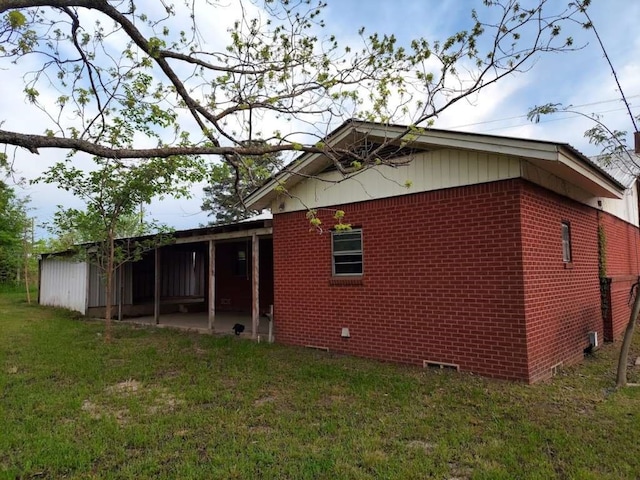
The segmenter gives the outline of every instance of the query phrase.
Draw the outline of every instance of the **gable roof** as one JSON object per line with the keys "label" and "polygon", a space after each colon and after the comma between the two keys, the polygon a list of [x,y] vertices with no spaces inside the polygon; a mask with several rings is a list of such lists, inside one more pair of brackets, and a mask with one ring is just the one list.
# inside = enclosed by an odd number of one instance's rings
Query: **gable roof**
{"label": "gable roof", "polygon": [[[567,143],[561,143],[501,136],[427,128],[411,130],[405,125],[382,124],[349,119],[322,140],[328,147],[341,148],[357,148],[358,143],[368,141],[378,145],[396,144],[400,150],[404,147],[401,141],[405,136],[411,140],[408,146],[413,150],[425,151],[443,148],[467,150],[512,156],[524,159],[562,179],[578,186],[597,197],[621,198],[625,189],[625,185],[612,176],[592,160]],[[259,209],[267,208],[277,195],[275,188],[280,185],[287,190],[311,176],[317,175],[335,163],[328,155],[321,153],[303,153],[244,200],[248,208]]]}

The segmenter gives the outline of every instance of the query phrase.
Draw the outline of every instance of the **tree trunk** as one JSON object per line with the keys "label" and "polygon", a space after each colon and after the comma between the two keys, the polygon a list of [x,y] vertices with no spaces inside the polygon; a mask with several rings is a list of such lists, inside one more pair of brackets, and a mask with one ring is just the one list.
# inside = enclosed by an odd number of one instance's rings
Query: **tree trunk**
{"label": "tree trunk", "polygon": [[110,234],[108,240],[108,251],[107,253],[108,257],[106,271],[106,282],[105,325],[105,342],[110,343],[112,339],[112,301],[113,281],[114,259],[114,242],[113,235]]}
{"label": "tree trunk", "polygon": [[[638,291],[640,287],[637,282],[631,289],[635,289],[635,297],[630,318],[625,331],[618,362],[616,387],[619,388],[623,387],[627,385],[627,371],[628,357],[638,315],[640,312],[640,295]],[[640,282],[640,277],[637,281]]]}
{"label": "tree trunk", "polygon": [[27,303],[31,305],[30,284],[30,279],[28,273],[28,258],[25,258],[24,271],[24,276],[26,291]]}
{"label": "tree trunk", "polygon": [[27,236],[27,232],[26,229],[24,233],[23,244],[23,250],[24,272],[24,279],[26,290],[27,303],[31,305],[31,300],[29,284],[30,281],[28,272],[29,270],[29,252]]}

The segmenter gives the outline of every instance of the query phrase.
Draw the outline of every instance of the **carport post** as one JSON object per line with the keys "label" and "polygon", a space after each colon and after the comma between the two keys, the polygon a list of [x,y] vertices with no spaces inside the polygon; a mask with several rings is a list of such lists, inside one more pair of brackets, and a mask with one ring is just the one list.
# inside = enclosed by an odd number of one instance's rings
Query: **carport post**
{"label": "carport post", "polygon": [[124,286],[124,268],[125,264],[123,262],[118,268],[118,291],[117,295],[118,299],[118,321],[123,321],[123,309],[122,311],[123,306]]}
{"label": "carport post", "polygon": [[154,271],[155,275],[154,290],[154,321],[157,326],[159,324],[160,314],[160,301],[161,285],[160,258],[161,260],[160,251],[160,247],[156,247],[155,252],[155,267]]}
{"label": "carport post", "polygon": [[251,275],[252,283],[252,339],[257,339],[259,319],[259,240],[257,235],[253,232],[252,237],[252,277]]}
{"label": "carport post", "polygon": [[208,328],[211,332],[214,326],[215,312],[215,240],[209,240],[209,263],[208,268],[209,272],[208,293]]}

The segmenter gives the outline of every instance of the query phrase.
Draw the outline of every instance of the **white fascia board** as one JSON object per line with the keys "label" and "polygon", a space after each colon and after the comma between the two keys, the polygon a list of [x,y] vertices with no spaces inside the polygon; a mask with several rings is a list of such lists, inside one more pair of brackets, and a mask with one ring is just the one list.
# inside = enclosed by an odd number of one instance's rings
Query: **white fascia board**
{"label": "white fascia board", "polygon": [[[469,150],[517,157],[534,160],[538,163],[549,163],[568,168],[582,177],[580,184],[593,186],[589,190],[598,195],[613,198],[621,198],[624,192],[605,175],[596,168],[583,162],[560,144],[549,142],[495,136],[433,129],[426,129],[421,133],[411,136],[411,145],[427,149],[431,147]],[[245,202],[249,208],[267,208],[276,196],[274,188],[281,183],[287,189],[303,180],[305,175],[317,174],[319,170],[317,163],[324,155],[317,153],[301,157],[300,162],[289,170],[283,172],[248,197]],[[379,138],[385,141],[393,141],[407,129],[401,126],[390,126],[362,123],[354,123],[346,126],[342,132],[330,138],[328,143],[332,145],[337,144],[353,131],[364,136]],[[569,181],[572,175],[565,175]],[[553,166],[552,170],[559,170]]]}
{"label": "white fascia board", "polygon": [[[470,150],[528,158],[532,158],[548,160],[557,160],[557,149],[554,144],[532,141],[499,137],[486,136],[470,133],[426,129],[424,133],[415,135],[412,139],[411,146],[423,146],[427,148],[431,146],[445,148]],[[360,126],[355,130],[359,133],[392,141],[406,129],[395,127]]]}
{"label": "white fascia board", "polygon": [[[593,193],[597,193],[601,196],[611,198],[616,198],[621,199],[624,195],[624,190],[623,190],[604,175],[603,175],[594,167],[573,158],[565,153],[561,149],[558,153],[558,162],[560,162],[579,174],[601,191]],[[608,195],[602,193],[609,193]]]}
{"label": "white fascia board", "polygon": [[[577,183],[583,187],[592,186],[588,190],[597,195],[610,198],[622,198],[624,191],[610,179],[596,168],[582,161],[560,144],[539,141],[487,136],[470,133],[435,130],[425,130],[423,134],[418,134],[412,144],[416,146],[435,146],[445,148],[473,150],[489,153],[508,155],[537,161],[542,166],[547,162],[559,164],[571,170],[570,175],[564,175],[568,181],[574,173],[579,175],[583,178]],[[371,126],[357,128],[358,133],[390,140],[402,133],[405,129],[396,127],[390,128]]]}

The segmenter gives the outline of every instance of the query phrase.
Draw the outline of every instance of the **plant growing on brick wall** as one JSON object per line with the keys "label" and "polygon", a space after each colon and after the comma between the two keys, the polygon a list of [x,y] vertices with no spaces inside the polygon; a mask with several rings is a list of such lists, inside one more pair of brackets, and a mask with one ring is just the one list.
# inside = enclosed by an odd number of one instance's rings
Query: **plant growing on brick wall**
{"label": "plant growing on brick wall", "polygon": [[[551,103],[534,107],[528,114],[528,119],[538,122],[541,116],[559,112],[570,112],[588,118],[594,123],[593,127],[585,131],[585,137],[593,144],[601,148],[601,154],[598,160],[605,165],[613,163],[624,171],[640,179],[640,133],[638,127],[640,116],[634,116],[615,69],[607,50],[587,10],[591,0],[584,0],[575,2],[580,12],[584,17],[583,27],[593,32],[614,79],[615,83],[627,112],[629,121],[634,133],[635,147],[635,152],[629,148],[626,140],[627,132],[622,130],[612,129],[604,123],[598,115],[593,114],[589,115],[572,110],[571,106],[564,106],[559,103]],[[630,296],[633,300],[630,317],[625,331],[618,360],[616,386],[619,388],[627,385],[627,368],[629,352],[640,310],[640,276],[631,288]],[[601,278],[606,277],[606,258],[603,253],[599,258],[599,274]],[[598,232],[598,240],[599,254],[604,251],[606,240],[600,226]]]}
{"label": "plant growing on brick wall", "polygon": [[607,245],[606,234],[605,228],[602,225],[598,225],[598,263],[599,275],[600,279],[605,279],[607,276],[607,268],[606,245]]}

